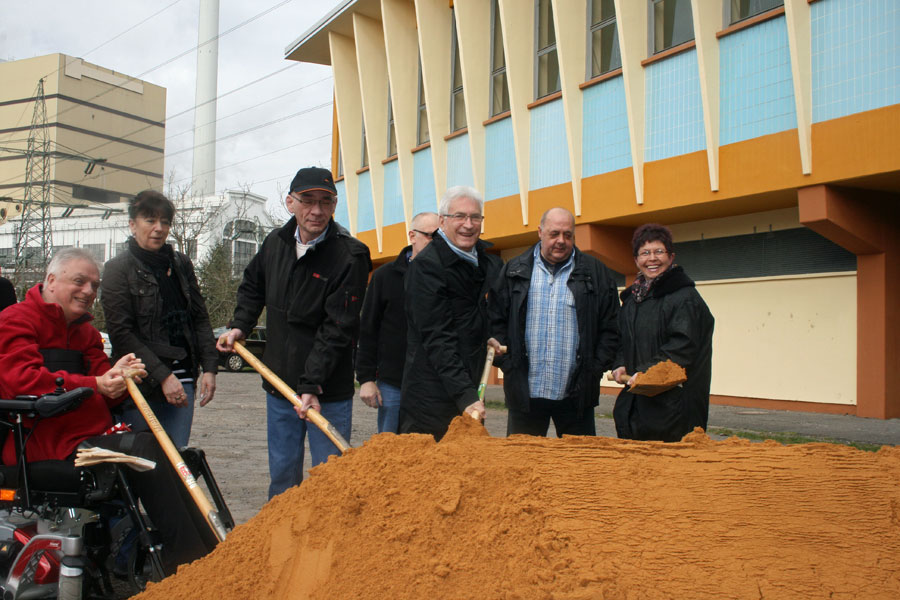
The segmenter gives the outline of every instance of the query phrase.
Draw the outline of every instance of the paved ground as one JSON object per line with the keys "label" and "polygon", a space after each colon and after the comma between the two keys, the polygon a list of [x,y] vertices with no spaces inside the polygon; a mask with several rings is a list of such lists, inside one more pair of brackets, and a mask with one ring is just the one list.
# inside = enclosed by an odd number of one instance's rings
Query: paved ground
{"label": "paved ground", "polygon": [[[253,517],[266,501],[268,478],[265,425],[265,399],[259,376],[251,372],[219,374],[218,390],[212,404],[196,411],[191,444],[204,449],[224,495],[237,522],[242,523]],[[816,438],[877,444],[900,445],[900,419],[882,420],[835,415],[713,406],[710,411],[709,427],[766,433],[790,432]],[[376,430],[376,411],[358,401],[354,404],[353,427],[350,443],[355,447],[361,446]],[[611,417],[614,396],[602,396],[596,412],[598,435],[615,437],[615,429]],[[502,410],[489,410],[485,425],[492,436],[505,436],[507,414]],[[503,396],[501,387],[491,386],[486,394],[489,400],[502,401]]]}

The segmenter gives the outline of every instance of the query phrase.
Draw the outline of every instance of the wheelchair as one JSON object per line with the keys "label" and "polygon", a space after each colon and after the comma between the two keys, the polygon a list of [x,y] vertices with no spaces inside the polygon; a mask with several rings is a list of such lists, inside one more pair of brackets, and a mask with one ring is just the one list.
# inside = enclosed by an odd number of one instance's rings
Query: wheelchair
{"label": "wheelchair", "polygon": [[[65,391],[59,378],[55,392],[40,397],[20,396],[12,400],[0,400],[0,445],[11,432],[16,450],[17,465],[0,466],[0,599],[7,600],[54,598],[61,600],[101,599],[107,600],[125,597],[141,592],[148,581],[160,581],[164,576],[161,555],[165,550],[158,541],[157,531],[142,510],[125,475],[126,467],[113,463],[102,463],[88,467],[75,467],[71,461],[54,460],[27,462],[23,453],[28,432],[23,425],[23,418],[47,418],[71,411],[94,392],[90,387]],[[227,530],[233,529],[234,522],[210,469],[203,450],[183,447],[181,454],[196,479],[204,482]]]}

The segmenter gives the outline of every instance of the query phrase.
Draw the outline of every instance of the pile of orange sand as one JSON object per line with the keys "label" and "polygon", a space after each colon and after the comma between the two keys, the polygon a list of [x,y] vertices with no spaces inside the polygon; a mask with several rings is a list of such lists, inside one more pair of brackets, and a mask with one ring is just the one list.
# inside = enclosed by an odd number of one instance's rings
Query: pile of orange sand
{"label": "pile of orange sand", "polygon": [[715,443],[699,431],[674,444],[574,437],[559,440],[528,437],[490,438],[474,419],[457,419],[441,444],[424,435],[377,435],[363,446],[312,470],[309,480],[269,502],[256,517],[235,529],[211,555],[188,566],[138,597],[144,600],[304,599],[541,599],[900,598],[900,447],[868,453],[847,447],[823,444],[785,446],[732,439]]}

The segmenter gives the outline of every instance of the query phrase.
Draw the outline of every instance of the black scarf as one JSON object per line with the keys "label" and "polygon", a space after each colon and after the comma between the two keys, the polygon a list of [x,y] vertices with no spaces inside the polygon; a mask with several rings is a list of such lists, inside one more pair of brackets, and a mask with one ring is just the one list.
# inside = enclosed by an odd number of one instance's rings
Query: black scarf
{"label": "black scarf", "polygon": [[158,283],[163,303],[163,322],[167,331],[170,345],[185,348],[190,355],[190,346],[185,335],[185,327],[191,328],[190,316],[187,303],[176,271],[174,250],[170,244],[166,244],[158,251],[152,251],[142,248],[133,237],[129,237],[127,241],[129,251],[150,269]]}

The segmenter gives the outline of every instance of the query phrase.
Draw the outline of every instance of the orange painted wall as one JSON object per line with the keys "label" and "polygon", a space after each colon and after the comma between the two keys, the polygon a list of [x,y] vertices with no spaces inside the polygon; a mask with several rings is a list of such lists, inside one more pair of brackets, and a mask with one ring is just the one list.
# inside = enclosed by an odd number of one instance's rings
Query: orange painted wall
{"label": "orange painted wall", "polygon": [[[705,150],[644,164],[644,204],[639,206],[635,200],[633,170],[629,168],[585,178],[582,182],[582,214],[575,219],[577,223],[596,223],[633,227],[648,221],[676,223],[744,214],[795,206],[797,189],[817,184],[841,182],[852,184],[856,178],[877,176],[900,187],[900,104],[812,125],[813,170],[811,175],[802,175],[796,130],[785,131],[720,147],[720,191],[710,191]],[[528,224],[523,226],[520,198],[516,195],[486,202],[485,238],[500,248],[523,246],[537,241],[536,231],[540,216],[546,209],[558,206],[573,207],[571,183],[566,183],[528,192]],[[406,243],[404,239],[385,237],[383,257],[395,256]],[[367,243],[375,236],[364,232],[358,237]]]}

